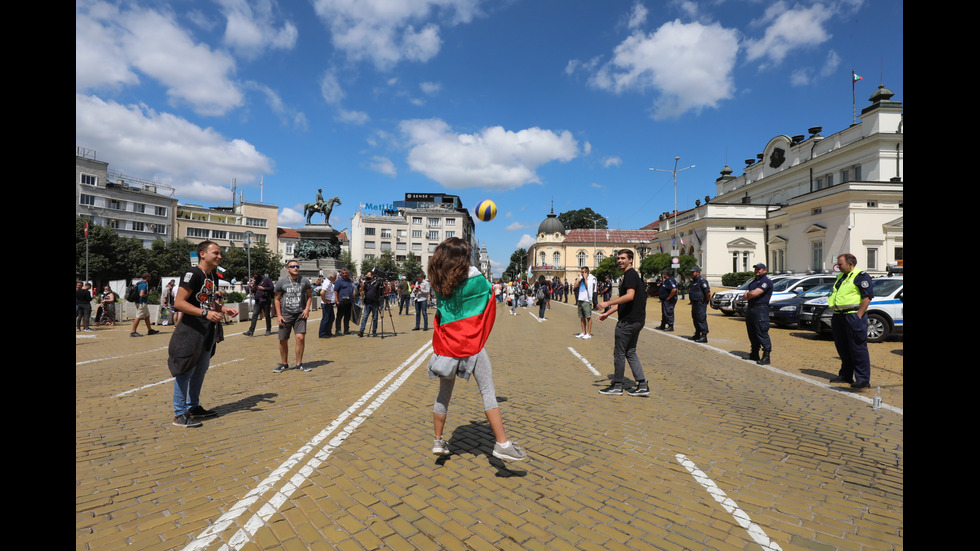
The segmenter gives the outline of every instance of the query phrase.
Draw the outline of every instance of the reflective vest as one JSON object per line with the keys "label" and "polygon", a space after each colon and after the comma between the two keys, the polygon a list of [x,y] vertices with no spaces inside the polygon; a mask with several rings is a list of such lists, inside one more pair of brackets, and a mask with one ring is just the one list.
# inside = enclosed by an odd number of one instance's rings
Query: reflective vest
{"label": "reflective vest", "polygon": [[[828,305],[836,312],[845,312],[856,311],[860,305],[862,298],[860,291],[853,281],[863,271],[854,267],[849,274],[839,274],[837,281],[840,282],[839,289],[836,283],[828,299]],[[840,281],[843,276],[843,282]]]}

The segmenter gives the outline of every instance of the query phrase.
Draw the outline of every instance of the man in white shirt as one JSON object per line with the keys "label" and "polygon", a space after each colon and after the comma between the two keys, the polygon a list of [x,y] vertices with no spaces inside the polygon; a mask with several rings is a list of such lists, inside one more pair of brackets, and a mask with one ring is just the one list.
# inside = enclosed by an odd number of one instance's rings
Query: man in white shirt
{"label": "man in white shirt", "polygon": [[323,312],[318,336],[321,338],[328,338],[332,336],[332,327],[335,317],[334,308],[336,301],[336,296],[334,288],[334,282],[339,274],[336,271],[328,276],[328,279],[324,281],[321,287],[320,294]]}
{"label": "man in white shirt", "polygon": [[586,339],[591,339],[592,319],[592,304],[596,291],[597,280],[590,272],[589,268],[586,266],[581,268],[581,275],[577,280],[574,288],[577,304],[577,308],[579,315],[582,328],[582,332],[575,337],[579,338]]}

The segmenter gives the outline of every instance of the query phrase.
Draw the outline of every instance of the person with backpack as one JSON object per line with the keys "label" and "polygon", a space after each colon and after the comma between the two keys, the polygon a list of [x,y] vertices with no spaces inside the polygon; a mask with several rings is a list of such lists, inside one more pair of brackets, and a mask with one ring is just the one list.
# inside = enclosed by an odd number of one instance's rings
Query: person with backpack
{"label": "person with backpack", "polygon": [[538,280],[535,284],[534,291],[535,304],[539,307],[539,319],[546,320],[545,315],[545,310],[548,304],[548,295],[549,285],[544,275],[540,275]]}
{"label": "person with backpack", "polygon": [[142,275],[140,282],[135,285],[131,285],[127,292],[127,300],[136,303],[136,315],[132,326],[131,337],[142,337],[137,331],[140,320],[144,318],[147,329],[147,335],[153,335],[160,332],[152,329],[148,307],[149,295],[149,282],[151,275],[147,272]]}

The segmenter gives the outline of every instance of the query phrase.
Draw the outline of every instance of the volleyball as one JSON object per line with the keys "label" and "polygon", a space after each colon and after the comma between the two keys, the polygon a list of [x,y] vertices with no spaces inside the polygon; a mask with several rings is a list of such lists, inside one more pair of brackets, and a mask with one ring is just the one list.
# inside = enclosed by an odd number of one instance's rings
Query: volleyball
{"label": "volleyball", "polygon": [[497,208],[494,202],[490,200],[482,200],[477,206],[475,210],[477,218],[482,221],[487,222],[491,221],[496,216]]}

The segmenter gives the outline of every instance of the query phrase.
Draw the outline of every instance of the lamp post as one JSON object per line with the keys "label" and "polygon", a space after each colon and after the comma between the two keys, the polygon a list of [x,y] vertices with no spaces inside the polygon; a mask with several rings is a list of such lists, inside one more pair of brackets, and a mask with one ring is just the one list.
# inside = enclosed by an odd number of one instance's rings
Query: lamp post
{"label": "lamp post", "polygon": [[[671,224],[674,234],[673,247],[676,247],[677,239],[677,229],[676,225],[677,209],[677,173],[695,167],[694,165],[678,170],[677,165],[679,160],[679,156],[675,156],[675,164],[673,170],[650,168],[651,171],[656,171],[672,173],[673,177],[674,191],[674,205],[673,218]],[[674,248],[671,253],[674,257],[680,253]]]}

